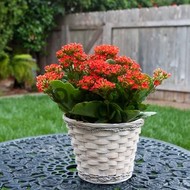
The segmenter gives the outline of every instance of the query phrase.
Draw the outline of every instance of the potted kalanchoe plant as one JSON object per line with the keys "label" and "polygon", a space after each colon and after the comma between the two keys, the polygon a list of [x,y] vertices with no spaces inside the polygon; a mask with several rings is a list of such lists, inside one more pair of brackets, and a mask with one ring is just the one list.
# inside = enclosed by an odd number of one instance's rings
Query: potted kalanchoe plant
{"label": "potted kalanchoe plant", "polygon": [[57,53],[59,64],[52,64],[45,67],[45,74],[37,77],[37,86],[39,90],[49,95],[52,100],[57,103],[60,108],[64,113],[63,117],[69,129],[69,133],[72,138],[72,143],[76,157],[78,175],[85,180],[94,183],[102,183],[106,184],[117,183],[129,179],[132,175],[134,165],[134,161],[137,144],[141,127],[144,122],[143,118],[146,114],[145,110],[146,106],[143,102],[149,94],[155,91],[156,86],[160,85],[164,79],[166,79],[171,75],[159,68],[154,71],[152,77],[142,72],[140,65],[130,58],[125,56],[118,56],[119,48],[112,45],[102,45],[96,46],[92,55],[88,55],[84,52],[81,44],[72,43],[62,47]]}

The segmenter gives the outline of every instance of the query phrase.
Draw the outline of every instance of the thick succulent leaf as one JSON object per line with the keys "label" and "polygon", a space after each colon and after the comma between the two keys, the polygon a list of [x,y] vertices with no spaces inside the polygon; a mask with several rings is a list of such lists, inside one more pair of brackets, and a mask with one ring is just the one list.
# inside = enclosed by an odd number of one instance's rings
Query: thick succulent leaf
{"label": "thick succulent leaf", "polygon": [[106,104],[101,101],[91,101],[87,102],[84,102],[76,104],[70,112],[72,114],[84,116],[91,117],[99,119],[103,119],[106,118],[107,114],[107,108]]}
{"label": "thick succulent leaf", "polygon": [[139,105],[138,103],[138,109],[142,111],[147,109],[148,106],[144,104],[140,103]]}
{"label": "thick succulent leaf", "polygon": [[111,120],[112,123],[121,123],[122,121],[122,115],[120,110],[115,110],[114,112],[114,116]]}
{"label": "thick succulent leaf", "polygon": [[125,122],[135,120],[140,113],[140,111],[138,110],[125,110],[124,112],[126,115],[125,119],[124,117],[123,119]]}
{"label": "thick succulent leaf", "polygon": [[66,82],[65,84],[64,82],[57,80],[53,81],[51,81],[50,84],[52,98],[55,102],[59,103],[59,107],[65,112],[69,112],[73,107],[76,104],[82,99],[82,92],[69,83]]}
{"label": "thick succulent leaf", "polygon": [[137,92],[139,93],[134,96],[139,99],[136,100],[138,101],[136,102],[141,102],[145,100],[148,94],[150,93],[149,90],[142,90]]}
{"label": "thick succulent leaf", "polygon": [[117,84],[116,85],[116,90],[111,93],[109,97],[109,101],[116,104],[123,109],[126,107],[126,102],[128,102],[130,98],[130,97],[129,93],[126,92],[123,88],[123,87]]}
{"label": "thick succulent leaf", "polygon": [[114,103],[108,103],[109,109],[109,111],[108,115],[109,121],[114,122],[112,123],[117,123],[122,122],[122,116],[121,112],[122,110],[120,106],[118,104]]}

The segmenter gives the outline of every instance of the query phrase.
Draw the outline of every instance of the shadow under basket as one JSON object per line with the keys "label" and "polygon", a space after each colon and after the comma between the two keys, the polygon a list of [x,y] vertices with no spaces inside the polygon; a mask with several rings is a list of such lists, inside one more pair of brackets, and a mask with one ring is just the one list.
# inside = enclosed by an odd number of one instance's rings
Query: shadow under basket
{"label": "shadow under basket", "polygon": [[81,121],[77,121],[69,118],[64,115],[63,118],[66,123],[69,130],[68,132],[71,137],[71,143],[73,147],[78,171],[78,176],[82,179],[89,182],[97,184],[113,184],[122,182],[128,180],[132,175],[134,167],[134,161],[137,148],[137,144],[139,140],[139,135],[141,131],[141,127],[144,123],[144,119],[139,119],[135,121],[126,123],[109,124],[105,123],[86,123]]}

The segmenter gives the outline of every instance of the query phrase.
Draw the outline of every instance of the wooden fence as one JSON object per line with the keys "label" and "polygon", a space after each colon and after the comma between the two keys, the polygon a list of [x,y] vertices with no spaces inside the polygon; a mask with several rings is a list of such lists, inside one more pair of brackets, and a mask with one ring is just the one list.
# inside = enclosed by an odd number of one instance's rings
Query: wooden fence
{"label": "wooden fence", "polygon": [[168,7],[135,9],[114,11],[74,14],[68,15],[63,19],[61,24],[58,29],[53,32],[47,46],[48,55],[45,57],[44,61],[48,64],[56,61],[55,52],[63,45],[70,42],[79,42],[84,45],[86,53],[91,53],[95,45],[104,43],[117,45],[120,49],[120,54],[129,56],[136,60],[141,66],[144,72],[151,74],[155,68],[160,67],[166,70],[172,74],[172,77],[168,80],[158,89],[156,93],[149,97],[153,99],[159,99],[173,101],[190,103],[190,5],[184,5],[182,6],[174,6]]}

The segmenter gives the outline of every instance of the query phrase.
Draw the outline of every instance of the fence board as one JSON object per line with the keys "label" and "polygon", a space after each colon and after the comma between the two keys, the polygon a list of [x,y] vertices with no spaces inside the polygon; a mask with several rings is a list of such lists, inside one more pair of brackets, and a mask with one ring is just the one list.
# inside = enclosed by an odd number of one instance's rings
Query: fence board
{"label": "fence board", "polygon": [[138,56],[138,44],[139,46],[138,39],[138,30],[134,28],[127,29],[121,28],[114,28],[112,36],[112,40],[113,44],[118,45],[116,46],[120,47],[120,54],[122,55],[126,55],[136,60],[137,60]]}
{"label": "fence board", "polygon": [[187,30],[186,45],[186,54],[185,59],[186,57],[185,61],[186,69],[185,67],[186,75],[186,79],[185,77],[186,85],[189,86],[190,86],[190,27],[188,27]]}

